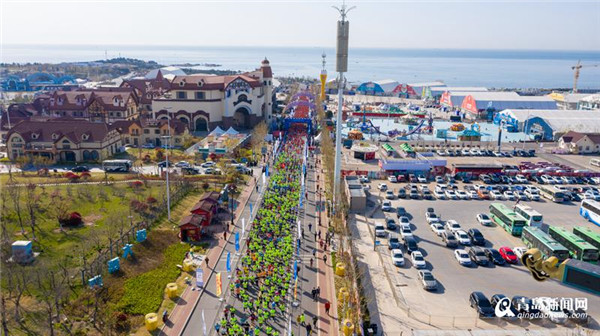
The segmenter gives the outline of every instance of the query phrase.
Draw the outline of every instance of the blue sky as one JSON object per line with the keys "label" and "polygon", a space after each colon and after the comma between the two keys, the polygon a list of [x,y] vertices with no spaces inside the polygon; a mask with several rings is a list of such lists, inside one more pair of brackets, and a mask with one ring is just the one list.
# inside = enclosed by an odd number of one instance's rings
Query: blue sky
{"label": "blue sky", "polygon": [[[51,1],[3,0],[1,7],[2,44],[78,44],[111,45],[119,44],[156,45],[236,46],[334,46],[336,13],[330,6],[340,3],[328,1],[151,1]],[[358,7],[349,14],[351,25],[351,47],[416,48],[533,49],[584,50],[600,50],[600,0],[582,2],[566,1],[394,1],[348,1]]]}

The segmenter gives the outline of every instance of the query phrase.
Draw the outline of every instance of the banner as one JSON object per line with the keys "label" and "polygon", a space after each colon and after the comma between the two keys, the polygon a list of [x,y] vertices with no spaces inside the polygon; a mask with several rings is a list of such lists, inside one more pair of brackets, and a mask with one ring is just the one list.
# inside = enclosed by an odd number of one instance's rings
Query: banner
{"label": "banner", "polygon": [[298,281],[296,278],[294,288],[294,298],[296,301],[297,297],[297,289]]}
{"label": "banner", "polygon": [[196,271],[196,286],[200,288],[201,288],[204,286],[203,275],[203,270],[199,268],[197,268]]}
{"label": "banner", "polygon": [[253,204],[251,203],[249,203],[250,212],[252,215],[253,209]]}
{"label": "banner", "polygon": [[235,237],[235,248],[236,252],[239,252],[240,248],[240,236],[239,232],[236,232]]}
{"label": "banner", "polygon": [[226,269],[228,273],[231,273],[231,255],[229,251],[227,254],[226,265]]}
{"label": "banner", "polygon": [[203,330],[203,335],[206,336],[207,334],[205,318],[204,309],[202,310],[202,314]]}
{"label": "banner", "polygon": [[216,294],[219,298],[221,296],[222,292],[222,287],[221,274],[219,271],[216,275]]}
{"label": "banner", "polygon": [[[242,218],[242,237],[246,236],[245,235],[245,218]],[[250,211],[252,212],[251,209]]]}

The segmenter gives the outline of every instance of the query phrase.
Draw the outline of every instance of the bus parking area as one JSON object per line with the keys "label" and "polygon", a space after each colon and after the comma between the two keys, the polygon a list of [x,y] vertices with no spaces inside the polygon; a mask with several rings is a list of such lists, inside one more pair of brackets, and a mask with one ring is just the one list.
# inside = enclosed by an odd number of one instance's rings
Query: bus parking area
{"label": "bus parking area", "polygon": [[[404,330],[408,327],[416,329],[448,329],[461,328],[486,329],[549,328],[557,331],[563,328],[576,328],[582,325],[569,320],[563,324],[554,323],[547,319],[529,320],[490,318],[479,318],[475,310],[470,306],[469,295],[475,291],[480,291],[489,298],[496,294],[502,294],[510,299],[515,296],[587,299],[587,312],[590,317],[587,326],[597,330],[600,317],[600,308],[597,295],[551,280],[540,282],[534,280],[529,270],[518,261],[514,264],[496,265],[490,262],[485,266],[473,263],[469,266],[461,265],[455,255],[456,249],[464,249],[467,254],[471,246],[447,247],[445,242],[430,226],[426,218],[426,212],[432,208],[443,226],[454,219],[466,233],[470,229],[478,229],[485,239],[484,249],[508,247],[513,251],[528,247],[520,237],[512,235],[492,220],[491,225],[481,225],[476,214],[487,214],[491,220],[490,207],[491,203],[500,203],[512,211],[517,203],[524,208],[528,206],[543,215],[543,223],[539,229],[548,232],[549,227],[561,227],[571,233],[575,227],[584,227],[598,233],[598,227],[580,215],[581,202],[555,203],[543,197],[538,201],[477,200],[419,199],[386,197],[386,192],[379,190],[380,184],[384,184],[398,196],[398,189],[406,189],[409,196],[409,183],[392,183],[386,180],[373,180],[363,185],[370,185],[369,205],[365,212],[351,214],[350,219],[354,237],[365,252],[363,258],[367,258],[367,253],[374,253],[378,259],[364,259],[363,272],[377,274],[385,279],[373,279],[374,300],[386,310],[377,313],[384,330],[392,333]],[[417,242],[418,248],[425,260],[425,267],[417,269],[406,246],[402,245],[404,235],[397,210],[402,207],[410,224],[410,234]],[[394,265],[388,237],[395,237],[399,239],[404,260],[403,266]],[[430,271],[437,281],[437,290],[425,290],[420,271]],[[397,229],[391,230],[386,227],[385,237],[375,237],[375,224],[385,224],[390,218],[395,221]],[[391,202],[391,209],[381,210],[385,202]],[[426,182],[431,191],[435,190],[436,183]],[[466,184],[457,181],[458,188],[463,189]],[[398,319],[404,315],[409,319]],[[366,252],[369,246],[373,252]]]}

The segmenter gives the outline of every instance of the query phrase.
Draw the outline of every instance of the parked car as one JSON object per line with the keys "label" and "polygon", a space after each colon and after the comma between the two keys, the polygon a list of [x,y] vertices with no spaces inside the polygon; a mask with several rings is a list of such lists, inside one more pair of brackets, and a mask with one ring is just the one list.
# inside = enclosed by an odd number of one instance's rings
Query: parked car
{"label": "parked car", "polygon": [[405,199],[407,196],[406,190],[402,188],[401,187],[398,191],[397,195],[399,199],[400,198]]}
{"label": "parked car", "polygon": [[393,234],[389,236],[388,243],[388,249],[392,250],[393,249],[397,249],[401,247],[401,243],[397,235],[395,234]]}
{"label": "parked car", "polygon": [[478,191],[474,190],[471,190],[467,191],[467,195],[468,194],[470,199],[475,200],[481,199],[478,193]]}
{"label": "parked car", "polygon": [[387,233],[383,224],[376,224],[375,227],[375,236],[378,237],[386,237]]}
{"label": "parked car", "polygon": [[415,237],[409,236],[408,236],[403,239],[404,243],[404,247],[406,248],[407,252],[411,253],[411,252],[419,250],[418,249],[418,245],[416,239],[413,238]]}
{"label": "parked car", "polygon": [[392,175],[391,174],[388,178],[388,181],[392,183],[396,183],[398,182],[396,176]]}
{"label": "parked car", "polygon": [[480,224],[484,226],[488,226],[492,225],[492,222],[488,215],[484,213],[481,213],[476,215],[477,220],[479,223]]}
{"label": "parked car", "polygon": [[422,190],[422,198],[426,200],[430,200],[434,198],[433,197],[432,193],[428,190],[424,190],[423,192]]}
{"label": "parked car", "polygon": [[397,226],[395,220],[392,218],[388,218],[390,217],[386,218],[386,226],[388,230],[392,230],[392,231],[396,230]]}
{"label": "parked car", "polygon": [[438,223],[440,222],[440,218],[434,213],[426,212],[425,216],[426,218],[426,222],[429,224],[434,223]]}
{"label": "parked car", "polygon": [[365,175],[361,175],[359,179],[361,183],[369,183],[370,181],[370,179]]}
{"label": "parked car", "polygon": [[515,264],[518,262],[518,258],[516,254],[509,247],[503,246],[498,249],[499,252],[502,257],[507,263],[511,264]]}
{"label": "parked car", "polygon": [[436,290],[438,285],[437,281],[431,272],[426,270],[422,270],[418,272],[418,277],[424,289],[429,290]]}
{"label": "parked car", "polygon": [[483,235],[479,230],[475,228],[472,228],[467,231],[467,233],[473,245],[481,246],[485,246],[486,241]]}
{"label": "parked car", "polygon": [[471,240],[467,233],[464,230],[460,229],[454,232],[459,244],[467,246],[470,246],[471,244]]}
{"label": "parked car", "polygon": [[392,249],[391,253],[392,261],[394,265],[400,267],[404,265],[404,259],[402,250],[399,248],[394,248],[396,249]]}
{"label": "parked car", "polygon": [[465,250],[461,249],[458,249],[454,251],[454,255],[459,264],[464,266],[468,266],[472,265],[471,259],[469,258],[468,254]]}
{"label": "parked car", "polygon": [[382,206],[382,211],[386,212],[390,212],[394,210],[393,209],[391,201],[383,201]]}
{"label": "parked car", "polygon": [[522,256],[527,252],[528,248],[524,247],[520,246],[522,247],[514,247],[513,250],[518,259],[521,260]]}
{"label": "parked car", "polygon": [[514,201],[515,199],[515,197],[512,191],[508,190],[506,191],[505,191],[503,195],[505,200]]}
{"label": "parked car", "polygon": [[445,199],[445,192],[442,190],[436,190],[438,189],[434,190],[434,195],[436,199],[441,200]]}
{"label": "parked car", "polygon": [[155,147],[155,145],[151,143],[146,143],[141,146],[141,147],[145,149],[154,149]]}
{"label": "parked car", "polygon": [[162,161],[157,164],[158,166],[158,167],[162,168],[166,168],[168,164],[169,168],[170,167],[172,166],[172,162],[166,161]]}
{"label": "parked car", "polygon": [[410,228],[410,221],[408,217],[406,216],[402,216],[400,217],[399,218],[399,223],[401,227],[406,227]]}
{"label": "parked car", "polygon": [[413,189],[411,190],[409,195],[410,199],[419,199],[419,194],[417,190],[415,189]]}
{"label": "parked car", "polygon": [[450,231],[453,232],[460,230],[461,230],[461,226],[460,225],[457,221],[453,220],[447,220],[445,224],[445,228]]}
{"label": "parked car", "polygon": [[413,236],[412,229],[411,231],[410,227],[403,226],[400,230],[400,233],[403,239],[407,239],[405,238],[410,237],[412,238]]}
{"label": "parked car", "polygon": [[438,223],[434,223],[430,224],[430,226],[431,230],[438,236],[441,236],[442,234],[445,230],[442,224]]}
{"label": "parked car", "polygon": [[528,189],[524,191],[524,193],[530,200],[535,201],[539,201],[540,199],[539,193],[538,192],[533,190]]}
{"label": "parked car", "polygon": [[190,164],[186,161],[180,161],[175,164],[175,167],[181,168],[185,168],[190,167]]}
{"label": "parked car", "polygon": [[213,161],[207,161],[209,162],[202,163],[201,166],[203,168],[208,168],[216,166],[216,163]]}
{"label": "parked car", "polygon": [[462,200],[466,200],[470,199],[470,196],[463,190],[456,190],[455,193],[458,198],[458,199]]}
{"label": "parked car", "polygon": [[386,184],[382,183],[379,183],[378,185],[378,189],[381,191],[386,191],[388,189]]}
{"label": "parked car", "polygon": [[471,293],[469,298],[470,306],[475,309],[478,314],[480,318],[491,318],[495,317],[495,311],[487,297],[481,292],[476,291]]}
{"label": "parked car", "polygon": [[488,265],[489,260],[488,259],[483,248],[479,247],[473,247],[469,248],[468,253],[469,257],[475,264],[484,266]]}
{"label": "parked car", "polygon": [[391,190],[387,190],[385,195],[386,199],[395,199],[395,195],[393,191]]}
{"label": "parked car", "polygon": [[418,269],[427,267],[426,266],[426,262],[421,252],[419,251],[413,251],[411,254],[411,260],[413,267]]}
{"label": "parked car", "polygon": [[441,236],[443,241],[446,245],[446,247],[453,248],[459,247],[458,246],[458,241],[452,231],[445,230],[442,234]]}
{"label": "parked car", "polygon": [[458,199],[458,197],[454,191],[455,190],[450,189],[446,189],[448,190],[445,190],[445,194],[446,198],[454,200]]}
{"label": "parked car", "polygon": [[558,324],[564,324],[568,320],[568,316],[561,310],[558,304],[554,305],[552,301],[553,299],[549,297],[537,297],[534,301],[541,312],[546,315],[547,318],[551,321]]}
{"label": "parked car", "polygon": [[506,314],[506,315],[502,317],[505,319],[514,320],[518,319],[518,314],[519,312],[511,305],[510,305],[510,299],[504,295],[502,294],[493,294],[490,300],[492,305],[492,307],[497,307],[498,304],[502,301],[508,301],[509,305],[506,309],[510,310],[511,314]]}
{"label": "parked car", "polygon": [[486,248],[484,251],[489,261],[490,262],[496,265],[504,265],[506,261],[498,251],[498,250],[491,248]]}
{"label": "parked car", "polygon": [[525,317],[531,319],[536,317],[539,318],[541,317],[541,311],[534,307],[533,301],[529,298],[524,296],[514,296],[511,301],[511,304],[519,313],[524,314]]}
{"label": "parked car", "polygon": [[406,209],[403,207],[399,206],[398,208],[397,206],[396,213],[398,218],[403,217],[401,216],[406,216],[407,214]]}
{"label": "parked car", "polygon": [[490,193],[490,198],[494,200],[503,200],[503,197],[501,193],[497,190],[492,190]]}
{"label": "parked car", "polygon": [[444,178],[440,176],[436,176],[435,178],[435,182],[438,183],[444,183]]}
{"label": "parked car", "polygon": [[90,170],[87,166],[83,165],[79,166],[77,166],[72,168],[71,171],[74,172],[89,172]]}

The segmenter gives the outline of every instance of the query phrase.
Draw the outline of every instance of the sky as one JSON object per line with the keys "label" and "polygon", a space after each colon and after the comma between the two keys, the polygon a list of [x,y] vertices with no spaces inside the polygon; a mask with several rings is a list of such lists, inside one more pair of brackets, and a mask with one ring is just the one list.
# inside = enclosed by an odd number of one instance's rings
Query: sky
{"label": "sky", "polygon": [[[342,2],[309,0],[297,1],[222,1],[216,0],[154,1],[72,0],[56,1],[0,0],[1,44],[129,45],[230,46],[334,46],[337,14],[331,6]],[[348,6],[357,6],[350,14],[350,47],[405,48],[583,50],[600,50],[600,0],[577,1],[522,1],[516,0],[494,1],[445,0],[431,1],[363,1],[347,1]]]}

